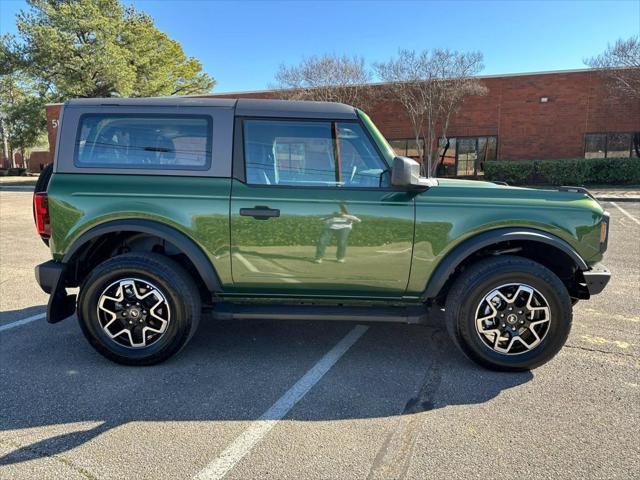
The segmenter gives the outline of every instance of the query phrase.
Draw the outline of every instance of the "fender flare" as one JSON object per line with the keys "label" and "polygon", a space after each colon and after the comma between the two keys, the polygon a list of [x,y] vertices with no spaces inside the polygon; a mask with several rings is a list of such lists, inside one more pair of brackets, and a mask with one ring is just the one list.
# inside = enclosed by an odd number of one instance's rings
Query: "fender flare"
{"label": "fender flare", "polygon": [[524,240],[537,242],[553,246],[567,255],[579,270],[584,271],[589,270],[588,265],[570,244],[558,237],[545,231],[529,228],[500,228],[477,234],[465,240],[450,251],[445,256],[438,264],[428,281],[426,287],[421,296],[421,300],[425,301],[435,298],[459,265],[468,257],[481,249],[496,243],[513,240]]}
{"label": "fender flare", "polygon": [[124,219],[105,222],[90,229],[80,235],[69,247],[62,260],[62,264],[69,264],[77,252],[89,242],[105,234],[124,231],[143,233],[156,236],[172,244],[186,255],[194,265],[208,290],[214,293],[222,292],[221,283],[213,265],[202,249],[191,239],[185,234],[174,228],[152,220],[136,219]]}

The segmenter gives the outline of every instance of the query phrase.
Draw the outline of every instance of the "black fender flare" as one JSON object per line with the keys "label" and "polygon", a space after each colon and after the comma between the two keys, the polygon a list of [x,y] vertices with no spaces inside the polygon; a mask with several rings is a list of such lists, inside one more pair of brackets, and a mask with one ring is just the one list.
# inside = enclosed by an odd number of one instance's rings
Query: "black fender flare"
{"label": "black fender flare", "polygon": [[89,242],[105,234],[124,231],[128,231],[147,234],[156,236],[172,244],[186,255],[194,265],[208,290],[213,293],[222,292],[221,282],[213,265],[202,249],[191,239],[185,234],[174,228],[155,221],[142,219],[124,219],[109,221],[95,226],[80,235],[69,247],[62,260],[65,265],[72,261],[75,254]]}
{"label": "black fender flare", "polygon": [[499,228],[477,234],[465,240],[450,251],[439,263],[427,282],[426,287],[421,296],[421,300],[425,301],[435,298],[459,265],[468,257],[481,249],[496,243],[514,240],[524,240],[542,243],[552,246],[566,254],[574,263],[577,268],[582,271],[590,270],[588,265],[570,244],[564,240],[550,233],[532,228]]}

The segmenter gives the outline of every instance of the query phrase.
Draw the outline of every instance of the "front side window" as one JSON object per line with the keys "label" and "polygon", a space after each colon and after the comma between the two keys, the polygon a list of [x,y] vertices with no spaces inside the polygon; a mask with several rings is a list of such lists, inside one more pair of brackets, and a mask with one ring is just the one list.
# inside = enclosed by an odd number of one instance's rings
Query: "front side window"
{"label": "front side window", "polygon": [[75,164],[79,167],[87,167],[202,170],[207,169],[211,162],[212,140],[211,118],[204,116],[167,115],[89,114],[81,116],[75,151]]}
{"label": "front side window", "polygon": [[382,173],[385,169],[382,159],[359,124],[347,122],[334,124],[337,132],[339,161],[341,176],[341,185],[355,187],[379,187]]}
{"label": "front side window", "polygon": [[244,120],[244,151],[247,183],[262,185],[311,186],[326,186],[378,187],[384,167],[380,156],[359,124],[350,122],[265,120]]}

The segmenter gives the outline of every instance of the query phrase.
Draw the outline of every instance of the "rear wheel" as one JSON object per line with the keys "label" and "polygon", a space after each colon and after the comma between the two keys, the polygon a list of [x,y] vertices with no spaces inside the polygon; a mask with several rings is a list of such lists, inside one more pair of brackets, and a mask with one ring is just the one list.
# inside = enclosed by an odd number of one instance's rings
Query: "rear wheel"
{"label": "rear wheel", "polygon": [[177,263],[159,254],[141,253],[130,253],[114,257],[97,266],[82,284],[78,304],[78,318],[84,334],[94,348],[104,356],[116,362],[131,365],[150,365],[164,361],[184,347],[195,331],[199,322],[201,311],[199,292],[193,280]]}
{"label": "rear wheel", "polygon": [[555,274],[542,265],[524,258],[508,256],[487,259],[473,265],[460,276],[452,287],[447,297],[446,309],[447,327],[454,341],[469,358],[488,368],[499,370],[525,370],[534,368],[548,362],[563,346],[570,331],[572,318],[571,300],[564,284]]}

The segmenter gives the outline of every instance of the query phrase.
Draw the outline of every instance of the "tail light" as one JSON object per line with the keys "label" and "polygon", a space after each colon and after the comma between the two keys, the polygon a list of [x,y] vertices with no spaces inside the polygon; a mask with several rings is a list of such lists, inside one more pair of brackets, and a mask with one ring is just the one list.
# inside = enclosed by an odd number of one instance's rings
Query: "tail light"
{"label": "tail light", "polygon": [[46,192],[34,193],[34,207],[36,226],[38,234],[44,239],[48,239],[51,234],[49,213],[48,204],[48,196]]}
{"label": "tail light", "polygon": [[609,226],[610,220],[610,216],[608,212],[604,212],[600,227],[600,251],[604,253],[606,251],[608,244]]}

